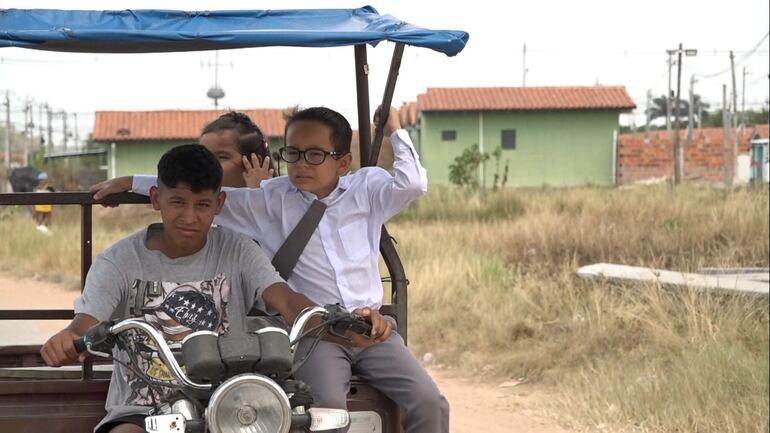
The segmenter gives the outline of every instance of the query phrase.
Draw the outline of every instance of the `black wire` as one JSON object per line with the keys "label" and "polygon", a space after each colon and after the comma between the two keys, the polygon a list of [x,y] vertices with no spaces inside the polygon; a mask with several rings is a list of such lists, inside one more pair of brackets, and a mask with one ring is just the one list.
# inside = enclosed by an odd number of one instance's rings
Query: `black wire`
{"label": "black wire", "polygon": [[314,340],[311,346],[304,356],[299,362],[295,364],[290,374],[293,376],[306,362],[314,351],[322,338],[328,332],[327,328],[318,333],[314,338]]}
{"label": "black wire", "polygon": [[333,324],[341,319],[335,318],[333,319],[329,319],[322,322],[318,325],[304,332],[300,335],[294,340],[290,342],[290,347],[298,343],[301,339],[306,337],[312,333],[326,326],[326,325]]}
{"label": "black wire", "polygon": [[[159,395],[163,396],[162,388],[167,388],[179,390],[184,394],[185,390],[183,386],[170,382],[158,381],[149,377],[143,372],[136,368],[137,362],[136,354],[131,350],[129,350],[128,343],[123,335],[118,335],[117,338],[119,348],[127,353],[132,365],[126,363],[113,357],[112,360],[123,366],[134,373],[138,379],[142,380],[148,387],[151,400],[156,414],[160,411],[160,407],[155,397],[155,391],[157,391]],[[186,397],[190,397],[185,394]]]}

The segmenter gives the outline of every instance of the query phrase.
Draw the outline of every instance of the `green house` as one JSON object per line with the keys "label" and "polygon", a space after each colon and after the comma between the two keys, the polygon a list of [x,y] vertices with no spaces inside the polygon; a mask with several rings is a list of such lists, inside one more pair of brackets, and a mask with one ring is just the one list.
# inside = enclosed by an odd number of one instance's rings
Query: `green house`
{"label": "green house", "polygon": [[[500,169],[496,168],[495,159],[491,158],[479,170],[480,183],[491,186],[496,171],[502,177],[505,165],[509,165],[507,186],[566,186],[592,184],[601,185],[614,184],[616,175],[616,139],[619,127],[619,114],[634,109],[635,105],[624,87],[592,86],[576,87],[431,88],[417,97],[415,123],[407,124],[428,173],[430,182],[436,184],[449,184],[449,165],[466,149],[475,145],[483,152],[492,153],[496,148],[501,148]],[[410,107],[408,103],[402,109],[404,119],[408,119]]]}
{"label": "green house", "polygon": [[[156,174],[159,158],[169,149],[177,145],[197,141],[203,127],[227,111],[221,110],[163,110],[159,111],[96,111],[95,116],[93,138],[95,142],[102,145],[107,151],[107,169],[109,177],[139,174]],[[284,124],[284,109],[245,109],[240,111],[246,113],[260,128],[268,138],[271,154],[283,145]]]}

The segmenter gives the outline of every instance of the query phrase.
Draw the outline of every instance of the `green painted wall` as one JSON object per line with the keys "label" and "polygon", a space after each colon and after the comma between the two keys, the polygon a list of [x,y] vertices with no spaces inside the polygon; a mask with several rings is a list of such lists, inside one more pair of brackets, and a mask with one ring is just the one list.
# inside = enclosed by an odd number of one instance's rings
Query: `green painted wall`
{"label": "green painted wall", "polygon": [[[124,176],[138,174],[157,174],[157,164],[163,154],[168,150],[177,145],[189,143],[195,141],[187,140],[178,140],[174,141],[138,141],[116,142],[115,149],[115,176]],[[101,143],[107,150],[107,158],[108,176],[113,176],[112,167],[113,156],[111,143]],[[271,149],[271,154],[276,151],[283,145],[281,137],[269,137],[268,142]]]}
{"label": "green painted wall", "polygon": [[[181,144],[189,143],[191,140],[182,140],[178,141],[138,141],[116,142],[114,147],[109,143],[104,143],[107,153],[108,176],[125,176],[137,174],[157,174],[157,164],[160,158],[166,151],[175,146]],[[113,172],[113,160],[115,165]]]}
{"label": "green painted wall", "polygon": [[[617,130],[619,111],[557,111],[499,112],[483,112],[483,150],[490,153],[501,145],[501,130],[516,129],[516,149],[502,151],[500,176],[506,160],[509,160],[508,186],[564,186],[590,184],[608,185],[613,183],[613,131]],[[475,144],[480,145],[480,112],[422,112],[418,141],[421,158],[428,172],[429,180],[437,184],[449,184],[449,165],[467,148]],[[486,185],[491,186],[494,173],[494,159],[489,159],[484,170]],[[456,130],[456,141],[442,141],[443,130]]]}

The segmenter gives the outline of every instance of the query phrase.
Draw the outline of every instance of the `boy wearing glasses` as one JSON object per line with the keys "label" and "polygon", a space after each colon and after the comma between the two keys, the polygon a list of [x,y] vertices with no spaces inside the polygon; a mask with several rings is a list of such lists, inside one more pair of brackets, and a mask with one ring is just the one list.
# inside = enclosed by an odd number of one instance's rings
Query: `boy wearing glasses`
{"label": "boy wearing glasses", "polygon": [[[215,223],[240,231],[258,241],[269,256],[273,256],[316,198],[326,205],[326,209],[287,282],[295,290],[319,305],[339,303],[351,311],[358,309],[365,316],[378,318],[383,296],[378,266],[380,231],[384,223],[427,190],[427,177],[406,131],[401,128],[396,111],[391,107],[384,133],[390,136],[394,154],[393,175],[378,167],[367,167],[347,175],[352,159],[350,152],[352,129],[343,115],[324,107],[314,107],[292,113],[287,119],[281,156],[287,163],[289,175],[263,181],[259,189],[227,189],[228,198]],[[429,376],[406,347],[398,334],[388,329],[373,340],[356,335],[349,346],[323,340],[295,375],[312,387],[315,405],[333,408],[345,408],[351,375],[356,374],[395,401],[405,411],[404,426],[407,433],[448,432],[449,414],[448,403]],[[155,177],[134,176],[132,191],[146,194],[155,183]],[[303,359],[311,341],[303,341],[295,358]],[[106,185],[97,189],[96,200],[116,189]],[[380,114],[378,109],[374,120],[376,125]]]}

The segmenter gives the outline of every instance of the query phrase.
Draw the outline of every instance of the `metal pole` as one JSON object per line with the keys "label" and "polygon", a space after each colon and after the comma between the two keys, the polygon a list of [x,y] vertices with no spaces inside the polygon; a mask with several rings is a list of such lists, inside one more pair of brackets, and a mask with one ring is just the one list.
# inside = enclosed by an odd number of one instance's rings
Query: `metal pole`
{"label": "metal pole", "polygon": [[666,127],[669,140],[673,139],[672,138],[671,117],[671,104],[672,100],[671,96],[672,92],[672,78],[671,74],[672,66],[672,56],[675,50],[668,50],[668,92],[666,96]]}
{"label": "metal pole", "polygon": [[723,84],[723,108],[722,112],[723,130],[723,180],[726,188],[730,188],[731,184],[729,173],[728,150],[729,131],[728,128],[729,117],[727,103],[727,88],[726,84]]}
{"label": "metal pole", "polygon": [[680,184],[682,175],[680,162],[681,156],[679,130],[679,107],[680,101],[681,79],[681,69],[682,45],[680,42],[678,51],[677,68],[677,80],[676,103],[674,107],[675,114],[674,127],[674,184]]}
{"label": "metal pole", "polygon": [[39,142],[41,146],[39,146],[39,150],[43,150],[42,148],[42,143],[44,135],[43,118],[43,104],[42,103],[38,105],[38,126]]}
{"label": "metal pole", "polygon": [[734,54],[732,50],[730,52],[730,57],[732,77],[732,106],[730,122],[731,132],[733,143],[732,149],[733,157],[733,185],[735,184],[737,177],[737,165],[738,145],[737,118],[737,95],[735,71],[734,58]]}
{"label": "metal pole", "polygon": [[526,87],[526,77],[527,71],[526,64],[526,60],[527,48],[525,43],[523,46],[522,69],[523,67],[522,76],[522,87]]}
{"label": "metal pole", "polygon": [[[81,207],[81,294],[85,286],[86,277],[92,263],[92,205],[84,203]],[[93,378],[93,368],[92,359],[88,362],[84,362],[82,371],[84,379],[89,380]]]}
{"label": "metal pole", "polygon": [[652,94],[651,90],[647,90],[647,100],[645,114],[645,137],[644,139],[647,144],[649,143],[651,138],[650,133],[650,120],[652,100]]}
{"label": "metal pole", "polygon": [[378,159],[384,132],[384,126],[387,122],[397,79],[405,47],[404,44],[399,43],[395,46],[381,106],[379,122],[375,129],[375,135],[371,145],[370,156],[369,154],[367,166],[376,166]]}
{"label": "metal pole", "polygon": [[694,86],[695,80],[694,75],[691,75],[690,81],[689,94],[689,99],[688,122],[688,129],[685,144],[691,143],[693,137],[694,121],[694,102],[695,104],[694,95]]}
{"label": "metal pole", "polygon": [[367,165],[367,159],[370,155],[371,131],[369,100],[369,89],[368,78],[369,68],[367,62],[367,48],[365,44],[354,46],[356,83],[357,99],[359,134],[359,158],[361,168]]}
{"label": "metal pole", "polygon": [[61,113],[62,117],[63,129],[63,150],[66,154],[67,148],[68,133],[67,126],[67,115],[66,111],[62,110]]}
{"label": "metal pole", "polygon": [[745,100],[746,80],[746,76],[748,73],[744,65],[742,72],[742,94],[741,117],[741,131],[745,130],[746,119],[745,110]]}
{"label": "metal pole", "polygon": [[11,156],[11,131],[10,108],[10,102],[9,93],[10,92],[6,91],[5,96],[5,101],[4,103],[6,110],[5,141],[5,164],[7,171],[7,175],[10,176]]}
{"label": "metal pole", "polygon": [[27,141],[26,145],[24,147],[24,157],[25,165],[29,165],[29,154],[33,147],[34,125],[34,112],[32,102],[29,98],[27,98],[25,108],[26,117],[25,130]]}
{"label": "metal pole", "polygon": [[54,150],[53,135],[53,112],[50,106],[46,103],[47,121],[47,137],[48,143],[47,141],[48,154],[52,154]]}
{"label": "metal pole", "polygon": [[77,112],[75,112],[74,114],[73,112],[74,130],[74,145],[76,152],[80,147],[80,139],[78,129],[78,121]]}

